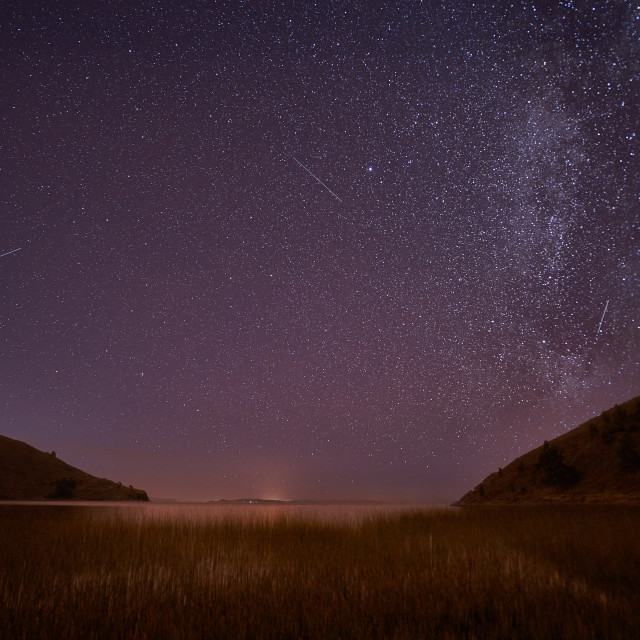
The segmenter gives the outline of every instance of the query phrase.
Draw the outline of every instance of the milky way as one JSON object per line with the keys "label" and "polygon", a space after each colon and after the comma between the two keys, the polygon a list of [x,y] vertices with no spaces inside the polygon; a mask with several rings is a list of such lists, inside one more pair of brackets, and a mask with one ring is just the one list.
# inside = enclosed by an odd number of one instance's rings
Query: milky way
{"label": "milky way", "polygon": [[189,2],[179,4],[3,2],[0,35],[2,145],[0,151],[0,282],[2,323],[0,430],[94,473],[143,487],[153,496],[205,499],[225,497],[453,499],[508,460],[640,391],[640,143],[640,6],[626,1],[534,3],[404,2]]}

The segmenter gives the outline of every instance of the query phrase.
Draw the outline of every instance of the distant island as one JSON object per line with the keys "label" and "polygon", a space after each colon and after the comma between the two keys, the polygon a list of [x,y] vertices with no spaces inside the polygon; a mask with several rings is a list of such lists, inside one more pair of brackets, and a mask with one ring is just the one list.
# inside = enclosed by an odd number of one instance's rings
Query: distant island
{"label": "distant island", "polygon": [[385,502],[374,500],[330,500],[297,499],[289,500],[254,498],[250,498],[225,499],[213,500],[207,501],[211,504],[258,504],[267,505],[271,504],[278,505],[368,505],[366,504],[377,505],[386,504]]}
{"label": "distant island", "polygon": [[41,451],[21,441],[0,435],[0,500],[68,500],[91,501],[148,501],[147,492],[121,483],[93,476],[60,460],[54,452],[49,453]]}
{"label": "distant island", "polygon": [[640,395],[606,411],[564,434],[523,455],[487,477],[458,501],[456,505],[539,503],[636,503],[640,502]]}

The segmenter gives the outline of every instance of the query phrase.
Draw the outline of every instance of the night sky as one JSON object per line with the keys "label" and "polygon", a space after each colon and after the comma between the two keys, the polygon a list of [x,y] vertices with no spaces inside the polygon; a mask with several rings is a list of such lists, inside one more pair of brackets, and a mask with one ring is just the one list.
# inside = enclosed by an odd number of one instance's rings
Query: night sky
{"label": "night sky", "polygon": [[638,2],[343,2],[28,2],[5,1],[0,8],[0,255],[0,433],[25,441],[87,471],[146,489],[151,496],[206,500],[226,497],[453,500],[518,455],[640,392],[640,10]]}

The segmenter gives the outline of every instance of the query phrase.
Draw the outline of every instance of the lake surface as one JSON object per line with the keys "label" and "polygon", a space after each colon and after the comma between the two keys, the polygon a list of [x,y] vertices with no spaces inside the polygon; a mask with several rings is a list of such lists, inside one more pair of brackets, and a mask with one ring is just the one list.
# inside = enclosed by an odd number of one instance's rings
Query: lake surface
{"label": "lake surface", "polygon": [[36,502],[0,501],[0,517],[9,517],[12,511],[37,510],[51,509],[60,512],[92,514],[96,516],[110,516],[117,515],[138,520],[164,520],[217,521],[226,520],[272,522],[299,519],[324,522],[357,523],[379,516],[399,514],[409,512],[443,510],[454,510],[458,508],[443,504],[373,504],[369,503],[329,504],[294,504],[194,503],[86,502],[51,501]]}

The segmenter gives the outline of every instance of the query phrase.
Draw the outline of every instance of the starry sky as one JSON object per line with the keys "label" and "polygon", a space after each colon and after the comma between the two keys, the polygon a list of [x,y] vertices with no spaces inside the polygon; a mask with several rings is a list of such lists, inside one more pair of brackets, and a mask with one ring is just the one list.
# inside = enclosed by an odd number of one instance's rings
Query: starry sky
{"label": "starry sky", "polygon": [[143,488],[152,496],[202,500],[240,497],[451,501],[518,455],[640,392],[640,5],[623,0],[536,2],[399,1],[43,2],[6,0],[0,8],[0,255],[0,432],[49,451],[89,472]]}

